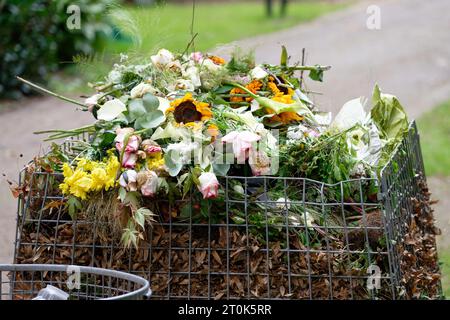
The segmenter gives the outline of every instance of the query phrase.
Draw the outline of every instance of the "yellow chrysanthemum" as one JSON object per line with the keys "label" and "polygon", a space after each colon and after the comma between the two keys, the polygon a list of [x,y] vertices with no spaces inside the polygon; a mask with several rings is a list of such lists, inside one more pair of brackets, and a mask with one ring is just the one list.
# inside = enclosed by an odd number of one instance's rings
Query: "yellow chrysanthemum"
{"label": "yellow chrysanthemum", "polygon": [[91,176],[92,182],[90,189],[90,191],[98,191],[103,190],[107,181],[107,176],[106,171],[104,168],[98,167],[93,169],[90,176]]}
{"label": "yellow chrysanthemum", "polygon": [[85,171],[91,171],[96,164],[94,161],[89,160],[85,158],[80,158],[77,164],[77,168],[81,169]]}
{"label": "yellow chrysanthemum", "polygon": [[105,171],[106,171],[105,190],[108,190],[116,186],[117,182],[116,178],[119,170],[121,167],[121,165],[118,159],[115,155],[110,155],[106,164]]}
{"label": "yellow chrysanthemum", "polygon": [[174,100],[170,104],[171,106],[167,109],[166,113],[173,113],[176,122],[186,124],[191,122],[204,121],[211,119],[213,115],[209,104],[203,102],[197,101],[192,97],[192,93],[186,93],[185,97]]}
{"label": "yellow chrysanthemum", "polygon": [[121,167],[117,157],[112,152],[108,152],[108,158],[104,158],[102,162],[92,161],[84,158],[80,158],[75,170],[72,169],[69,163],[64,163],[63,168],[64,182],[59,185],[60,190],[66,195],[71,194],[82,199],[86,199],[89,192],[94,192],[103,190],[108,190],[117,185],[116,177]]}
{"label": "yellow chrysanthemum", "polygon": [[89,191],[92,183],[92,179],[90,178],[88,174],[80,169],[76,169],[71,176],[65,179],[64,184],[68,187],[64,187],[61,189],[65,189],[67,193],[73,194],[75,196],[84,200],[86,198]]}

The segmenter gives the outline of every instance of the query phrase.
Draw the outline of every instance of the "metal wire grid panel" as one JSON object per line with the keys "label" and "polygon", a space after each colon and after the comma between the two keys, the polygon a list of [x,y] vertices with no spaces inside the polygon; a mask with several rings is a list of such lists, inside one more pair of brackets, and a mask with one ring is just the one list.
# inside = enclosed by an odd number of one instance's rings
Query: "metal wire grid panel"
{"label": "metal wire grid panel", "polygon": [[[19,199],[18,223],[15,252],[15,263],[75,264],[122,270],[147,278],[153,291],[152,297],[163,299],[235,299],[246,298],[271,299],[399,299],[401,274],[399,267],[399,254],[392,245],[401,233],[404,216],[396,214],[394,203],[407,210],[401,199],[396,200],[385,195],[392,180],[382,177],[381,195],[370,197],[370,189],[379,184],[379,180],[362,178],[331,185],[309,179],[284,177],[224,177],[221,182],[223,197],[216,201],[204,201],[197,193],[191,193],[187,199],[170,201],[165,199],[150,200],[147,204],[160,219],[149,229],[146,239],[140,242],[139,248],[125,249],[114,234],[111,220],[79,215],[75,221],[71,219],[64,208],[64,199],[57,187],[62,180],[62,175],[34,171],[28,178],[23,171],[21,180],[27,179],[27,194]],[[420,154],[410,154],[411,149],[406,149],[407,157],[413,157],[411,163],[421,163]],[[402,146],[416,140],[414,124],[406,141]],[[400,171],[405,183],[412,178],[409,172]]]}
{"label": "metal wire grid panel", "polygon": [[23,264],[21,265],[0,265],[0,300],[28,300],[36,298],[40,290],[45,288],[50,285],[60,289],[69,295],[68,300],[107,300],[142,299],[150,294],[148,280],[133,275],[111,270],[88,267],[57,265]]}
{"label": "metal wire grid panel", "polygon": [[391,273],[394,277],[393,281],[397,284],[400,294],[405,295],[405,287],[410,286],[407,278],[416,277],[412,282],[420,282],[422,277],[428,278],[422,285],[422,291],[412,295],[416,298],[437,298],[442,297],[442,290],[440,279],[436,277],[440,273],[436,250],[436,242],[434,236],[440,232],[434,226],[434,220],[431,208],[420,144],[420,138],[416,123],[412,122],[409,129],[409,134],[402,142],[397,151],[382,171],[381,176],[381,187],[380,198],[385,208],[386,228],[390,241],[388,245],[391,259]]}

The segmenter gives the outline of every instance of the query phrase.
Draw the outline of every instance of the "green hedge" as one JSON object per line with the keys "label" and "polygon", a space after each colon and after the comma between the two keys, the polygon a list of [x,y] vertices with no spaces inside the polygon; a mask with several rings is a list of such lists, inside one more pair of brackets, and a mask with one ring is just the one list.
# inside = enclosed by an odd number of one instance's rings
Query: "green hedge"
{"label": "green hedge", "polygon": [[[80,54],[89,55],[99,48],[104,37],[112,34],[112,28],[107,15],[108,8],[118,1],[112,0],[0,0],[0,98],[19,98],[22,94],[30,94],[30,89],[19,82],[14,76],[18,75],[44,84],[52,73],[64,66],[64,62],[72,61],[72,57]],[[66,12],[68,6],[74,4],[80,7],[80,29],[69,30],[65,22],[72,14]]]}

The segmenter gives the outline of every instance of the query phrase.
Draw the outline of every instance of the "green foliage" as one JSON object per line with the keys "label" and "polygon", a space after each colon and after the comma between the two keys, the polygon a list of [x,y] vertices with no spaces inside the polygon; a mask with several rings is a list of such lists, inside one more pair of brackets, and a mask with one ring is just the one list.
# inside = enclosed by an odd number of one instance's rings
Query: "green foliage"
{"label": "green foliage", "polygon": [[382,156],[378,165],[382,167],[388,162],[395,149],[407,134],[409,125],[406,113],[404,109],[396,97],[392,95],[382,93],[376,84],[373,95],[373,107],[371,111],[371,117],[380,131],[380,137],[386,141],[386,144],[383,148]]}
{"label": "green foliage", "polygon": [[[110,5],[114,4],[115,0],[81,0],[74,2],[67,0],[11,0],[0,2],[0,71],[0,97],[17,98],[24,94],[30,94],[30,88],[16,80],[15,76],[20,75],[26,78],[40,82],[47,81],[52,74],[63,66],[64,62],[71,61],[73,56],[79,54],[90,55],[99,47],[105,34],[112,34],[112,28],[105,13]],[[73,12],[66,13],[67,7],[72,4],[80,6],[81,18],[81,28],[71,30],[67,28],[66,22]]]}
{"label": "green foliage", "polygon": [[440,105],[425,114],[418,119],[417,122],[420,135],[422,152],[424,160],[425,170],[427,176],[436,175],[450,176],[450,101],[447,102]]}
{"label": "green foliage", "polygon": [[446,298],[446,299],[450,299],[450,252],[448,247],[447,249],[443,250],[442,249],[439,253],[440,266],[443,277],[442,278],[442,285],[443,293]]}

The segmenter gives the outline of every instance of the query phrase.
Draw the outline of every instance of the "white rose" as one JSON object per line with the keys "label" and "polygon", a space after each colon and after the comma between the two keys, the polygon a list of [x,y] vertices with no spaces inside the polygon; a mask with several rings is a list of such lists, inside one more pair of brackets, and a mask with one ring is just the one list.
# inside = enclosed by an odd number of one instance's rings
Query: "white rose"
{"label": "white rose", "polygon": [[223,68],[221,65],[219,65],[215,64],[212,60],[207,58],[208,59],[204,59],[202,65],[204,68],[212,72],[215,72]]}
{"label": "white rose", "polygon": [[252,79],[262,79],[268,76],[268,74],[261,66],[257,66],[250,71],[250,76],[251,74]]}
{"label": "white rose", "polygon": [[173,62],[174,58],[173,54],[169,51],[166,49],[160,49],[156,55],[151,56],[151,60],[154,65],[158,67],[164,67],[170,63]]}
{"label": "white rose", "polygon": [[141,98],[144,94],[148,93],[152,93],[153,94],[157,91],[152,85],[142,82],[136,86],[130,91],[130,95],[132,99],[137,98]]}

